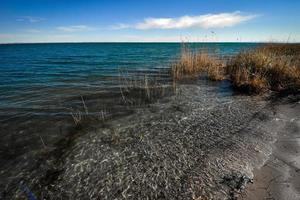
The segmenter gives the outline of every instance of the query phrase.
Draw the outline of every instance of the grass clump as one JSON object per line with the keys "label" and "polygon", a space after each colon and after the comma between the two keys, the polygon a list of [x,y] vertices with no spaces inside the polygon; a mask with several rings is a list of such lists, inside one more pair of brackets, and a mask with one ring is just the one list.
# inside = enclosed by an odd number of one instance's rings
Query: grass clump
{"label": "grass clump", "polygon": [[281,91],[298,91],[300,88],[300,67],[299,65],[300,45],[284,44],[277,44],[273,45],[265,45],[249,51],[243,52],[232,58],[226,68],[228,76],[229,75],[234,87],[243,92],[250,93],[261,93],[268,90]]}
{"label": "grass clump", "polygon": [[208,77],[212,80],[220,80],[224,79],[224,66],[222,62],[218,59],[214,57],[213,57],[206,52],[204,51],[194,51],[187,47],[183,46],[180,56],[179,60],[178,60],[172,65],[171,70],[172,76],[174,80],[180,80],[186,78],[191,78],[196,77],[201,73],[207,73]]}
{"label": "grass clump", "polygon": [[139,106],[155,102],[159,99],[163,97],[173,93],[171,85],[166,81],[162,78],[157,75],[154,77],[150,77],[146,75],[134,76],[124,75],[120,76],[120,92],[122,99],[123,103],[127,104],[128,105],[134,105]]}
{"label": "grass clump", "polygon": [[195,78],[202,73],[206,74],[209,79],[214,81],[223,80],[225,77],[230,79],[235,89],[236,89],[243,93],[258,94],[271,90],[281,92],[294,93],[300,91],[300,44],[268,44],[262,45],[252,50],[244,51],[233,57],[227,60],[221,59],[204,51],[194,51],[183,44],[183,47],[179,59],[172,65],[171,69],[173,80],[179,80],[187,78]]}

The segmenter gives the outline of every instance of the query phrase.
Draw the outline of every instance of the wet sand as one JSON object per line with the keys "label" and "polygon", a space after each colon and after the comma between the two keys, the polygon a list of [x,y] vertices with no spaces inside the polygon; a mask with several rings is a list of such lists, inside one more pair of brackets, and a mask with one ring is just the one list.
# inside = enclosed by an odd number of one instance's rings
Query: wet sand
{"label": "wet sand", "polygon": [[278,138],[273,146],[272,153],[264,165],[259,169],[255,169],[254,174],[254,184],[249,186],[244,195],[244,199],[251,200],[275,199],[282,200],[300,200],[300,102],[295,102],[276,106],[277,113],[276,115],[278,121],[282,121],[285,125],[283,129],[278,134]]}

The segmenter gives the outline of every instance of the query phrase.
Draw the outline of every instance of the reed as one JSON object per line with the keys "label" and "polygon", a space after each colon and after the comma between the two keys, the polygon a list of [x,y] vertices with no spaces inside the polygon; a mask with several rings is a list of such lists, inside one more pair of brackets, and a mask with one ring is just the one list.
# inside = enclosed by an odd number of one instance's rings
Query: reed
{"label": "reed", "polygon": [[145,74],[139,75],[134,76],[126,74],[119,74],[120,93],[122,98],[123,103],[130,105],[140,106],[145,104],[152,103],[165,96],[174,92],[172,86],[168,81],[163,78],[158,74],[152,77],[148,77],[150,76]]}
{"label": "reed", "polygon": [[200,51],[196,50],[194,51],[182,44],[182,48],[180,56],[178,60],[172,64],[171,69],[171,73],[174,80],[179,80],[187,78],[193,78],[197,77],[201,73],[205,73],[207,74],[209,79],[214,80],[220,80],[224,79],[224,66],[223,62],[219,59],[215,57],[214,57],[207,52],[203,50]]}
{"label": "reed", "polygon": [[209,79],[215,81],[223,80],[227,77],[233,84],[234,88],[244,93],[261,93],[272,90],[282,92],[282,91],[297,92],[300,90],[300,44],[267,44],[258,47],[252,50],[242,52],[226,61],[217,57],[216,55],[212,55],[205,51],[195,51],[183,44],[181,53],[179,59],[172,64],[171,71],[172,77],[174,81],[185,79],[195,78],[199,76],[199,74],[206,74]]}
{"label": "reed", "polygon": [[300,88],[300,60],[299,62],[300,54],[300,45],[284,44],[268,44],[250,51],[242,52],[230,60],[226,68],[234,87],[243,92],[252,93],[261,93],[268,90],[279,91],[298,91]]}

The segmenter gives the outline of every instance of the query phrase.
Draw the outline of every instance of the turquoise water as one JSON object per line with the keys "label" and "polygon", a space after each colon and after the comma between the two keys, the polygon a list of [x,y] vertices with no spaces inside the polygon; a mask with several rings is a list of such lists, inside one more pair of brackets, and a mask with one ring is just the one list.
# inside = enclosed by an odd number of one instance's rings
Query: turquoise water
{"label": "turquoise water", "polygon": [[[126,71],[130,74],[140,73],[145,74],[153,74],[158,73],[163,69],[169,68],[170,64],[180,53],[181,43],[68,43],[66,44],[18,44],[0,45],[0,126],[1,130],[0,137],[0,164],[13,159],[20,155],[33,149],[42,147],[41,138],[49,146],[57,137],[66,133],[70,119],[70,109],[77,103],[81,96],[88,97],[88,103],[95,111],[101,107],[101,100],[105,98],[104,94],[109,95],[113,94],[119,86],[118,78],[122,71]],[[196,43],[189,46],[195,49],[205,49],[223,56],[230,56],[246,49],[254,47],[258,44],[250,43]]]}
{"label": "turquoise water", "polygon": [[[120,74],[120,69],[124,69],[132,71],[141,71],[154,72],[160,69],[169,67],[168,63],[176,57],[180,51],[180,44],[173,43],[167,44],[163,44],[155,43],[151,44],[127,43],[85,43],[81,44],[28,44],[0,45],[0,109],[12,109],[8,112],[15,112],[15,109],[32,109],[37,111],[44,108],[51,109],[54,102],[57,108],[56,100],[60,100],[66,98],[95,92],[95,90],[105,90],[116,84],[112,81]],[[222,55],[230,55],[240,51],[241,49],[255,46],[256,44],[242,43],[233,43],[203,44],[202,43],[190,45],[195,48],[207,48]],[[6,112],[5,114],[11,114]]]}

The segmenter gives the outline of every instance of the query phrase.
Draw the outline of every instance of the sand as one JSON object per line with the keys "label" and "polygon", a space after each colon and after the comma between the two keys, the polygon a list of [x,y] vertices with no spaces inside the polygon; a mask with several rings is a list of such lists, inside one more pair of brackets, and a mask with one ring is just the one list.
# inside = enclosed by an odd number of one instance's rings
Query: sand
{"label": "sand", "polygon": [[281,200],[300,200],[300,101],[294,103],[282,104],[276,106],[278,120],[280,120],[286,125],[278,134],[278,138],[273,146],[272,153],[264,165],[259,169],[255,169],[254,174],[254,184],[249,186],[245,194],[245,199],[250,200],[276,199]]}

